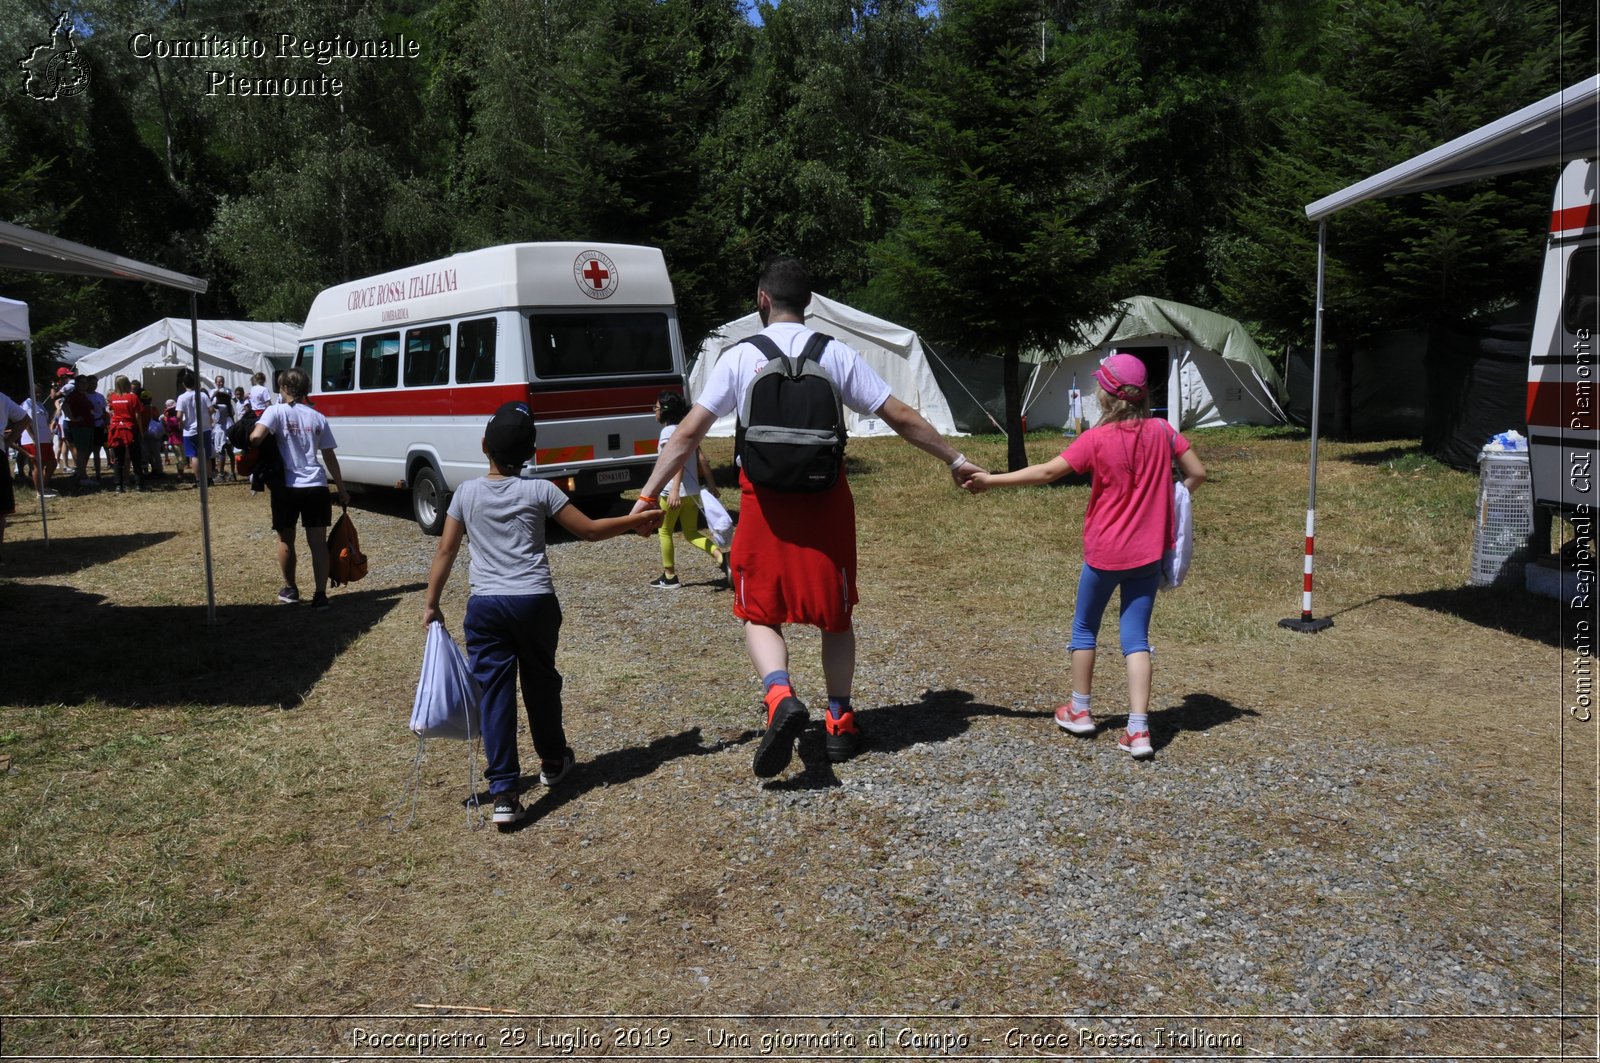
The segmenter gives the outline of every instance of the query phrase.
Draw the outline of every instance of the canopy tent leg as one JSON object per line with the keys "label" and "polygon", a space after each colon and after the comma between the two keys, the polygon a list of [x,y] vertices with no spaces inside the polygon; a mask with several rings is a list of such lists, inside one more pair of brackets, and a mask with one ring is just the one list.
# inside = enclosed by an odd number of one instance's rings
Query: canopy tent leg
{"label": "canopy tent leg", "polygon": [[201,372],[198,325],[197,293],[191,292],[192,385],[195,391],[196,413],[202,433],[198,439],[196,472],[201,511],[205,578],[207,595],[207,623],[213,627],[216,622],[216,607],[214,589],[211,534],[209,520],[209,506],[208,487],[210,479],[210,464],[208,454],[210,444],[209,433],[210,414],[201,409],[200,396]]}
{"label": "canopy tent leg", "polygon": [[1313,384],[1310,438],[1308,505],[1307,503],[1302,608],[1300,617],[1280,620],[1278,626],[1304,633],[1316,633],[1334,626],[1331,618],[1315,618],[1312,609],[1315,519],[1323,332],[1326,243],[1326,219],[1319,223],[1313,370]]}

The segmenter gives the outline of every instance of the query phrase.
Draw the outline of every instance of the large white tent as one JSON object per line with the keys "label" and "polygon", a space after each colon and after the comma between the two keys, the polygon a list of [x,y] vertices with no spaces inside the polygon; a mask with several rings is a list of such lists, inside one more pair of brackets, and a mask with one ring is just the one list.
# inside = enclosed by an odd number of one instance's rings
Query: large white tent
{"label": "large white tent", "polygon": [[1179,431],[1236,424],[1280,424],[1286,419],[1279,402],[1282,379],[1241,324],[1221,314],[1150,296],[1135,296],[1121,302],[1114,311],[1085,329],[1085,342],[1040,357],[1024,395],[1024,412],[1030,426],[1065,426],[1069,418],[1069,392],[1075,385],[1081,393],[1084,425],[1093,424],[1099,417],[1098,391],[1091,374],[1115,350],[1133,348],[1147,364],[1158,394],[1165,396],[1166,418]]}
{"label": "large white tent", "polygon": [[208,385],[219,373],[230,390],[240,386],[249,387],[253,373],[262,372],[270,383],[275,370],[270,355],[293,356],[301,326],[293,323],[226,320],[200,320],[192,325],[190,320],[170,317],[159,320],[78,360],[77,372],[99,376],[103,383],[119,373],[138,379],[147,367],[171,366],[192,367],[194,363],[194,336],[198,336],[200,373]]}
{"label": "large white tent", "polygon": [[[913,331],[814,292],[805,315],[806,327],[830,335],[860,352],[868,364],[888,383],[896,397],[916,409],[943,435],[959,435],[948,402],[930,370],[926,350],[919,336]],[[704,389],[713,367],[726,351],[763,330],[758,314],[752,313],[715,329],[701,348],[687,380],[691,400]],[[846,409],[847,431],[854,436],[889,435],[893,431],[880,419],[862,416]],[[720,418],[707,433],[712,436],[734,436],[737,427],[734,413]]]}

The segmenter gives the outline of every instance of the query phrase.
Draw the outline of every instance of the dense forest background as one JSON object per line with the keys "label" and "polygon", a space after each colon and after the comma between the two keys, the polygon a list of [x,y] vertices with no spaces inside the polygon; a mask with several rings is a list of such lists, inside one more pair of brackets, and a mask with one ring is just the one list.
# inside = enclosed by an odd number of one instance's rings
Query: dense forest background
{"label": "dense forest background", "polygon": [[[108,0],[70,5],[90,80],[82,94],[46,102],[27,96],[16,63],[45,41],[63,3],[0,0],[0,53],[13,63],[0,98],[0,218],[211,280],[201,316],[301,321],[315,292],[339,281],[498,242],[563,239],[650,243],[665,250],[690,350],[708,328],[751,309],[756,263],[771,252],[799,254],[817,273],[819,290],[917,328],[943,353],[1001,354],[1059,342],[1119,297],[1141,292],[1211,307],[1246,321],[1274,354],[1311,338],[1316,234],[1303,205],[1595,73],[1594,5],[1535,0],[942,0],[789,0],[751,5],[733,0],[230,0]],[[1363,205],[1331,225],[1327,332],[1336,342],[1487,313],[1529,296],[1536,281],[1553,170]],[[63,340],[102,345],[160,316],[187,314],[187,297],[145,286],[0,272],[0,293],[29,301],[42,358]],[[314,61],[274,54],[282,33],[313,39],[415,40],[416,58]],[[341,95],[282,98],[206,95],[211,69],[247,77],[339,77]],[[141,58],[138,33],[167,41],[219,38],[263,41],[266,58]],[[0,347],[0,358],[20,370],[20,349]]]}

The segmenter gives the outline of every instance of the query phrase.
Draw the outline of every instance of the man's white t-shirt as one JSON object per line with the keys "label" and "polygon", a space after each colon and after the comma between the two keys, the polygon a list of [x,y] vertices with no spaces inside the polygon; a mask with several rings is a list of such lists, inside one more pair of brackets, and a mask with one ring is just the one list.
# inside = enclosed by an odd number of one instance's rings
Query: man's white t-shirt
{"label": "man's white t-shirt", "polygon": [[301,403],[281,403],[268,406],[261,414],[258,423],[265,426],[275,439],[285,467],[285,487],[302,488],[327,486],[327,472],[317,459],[322,449],[335,449],[336,443],[327,418],[318,411]]}
{"label": "man's white t-shirt", "polygon": [[[31,442],[31,435],[28,434],[26,425],[31,424],[28,410],[16,403],[5,394],[0,393],[0,431],[4,431],[14,422],[19,420],[24,421],[23,433],[24,437],[21,441]],[[4,450],[4,444],[0,442],[0,450]],[[30,406],[33,400],[27,400]]]}
{"label": "man's white t-shirt", "polygon": [[[835,340],[828,344],[819,360],[820,364],[833,378],[843,404],[864,416],[874,415],[892,395],[891,388],[853,348]],[[694,402],[719,417],[735,412],[744,393],[768,359],[758,348],[747,342],[732,347],[713,368],[705,387]],[[799,356],[814,331],[797,322],[778,322],[762,331],[786,355]]]}
{"label": "man's white t-shirt", "polygon": [[176,410],[185,419],[182,435],[186,438],[198,437],[203,428],[209,432],[211,419],[209,413],[210,401],[208,396],[200,404],[197,410],[196,393],[192,390],[183,390],[176,398]]}

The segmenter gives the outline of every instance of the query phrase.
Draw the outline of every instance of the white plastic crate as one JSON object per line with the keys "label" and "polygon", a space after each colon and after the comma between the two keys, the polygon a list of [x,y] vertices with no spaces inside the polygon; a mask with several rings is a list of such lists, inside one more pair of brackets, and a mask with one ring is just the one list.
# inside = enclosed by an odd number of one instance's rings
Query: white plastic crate
{"label": "white plastic crate", "polygon": [[1527,554],[1527,544],[1533,530],[1533,512],[1529,458],[1526,452],[1505,452],[1485,451],[1480,453],[1480,481],[1469,584],[1475,586],[1522,584]]}

